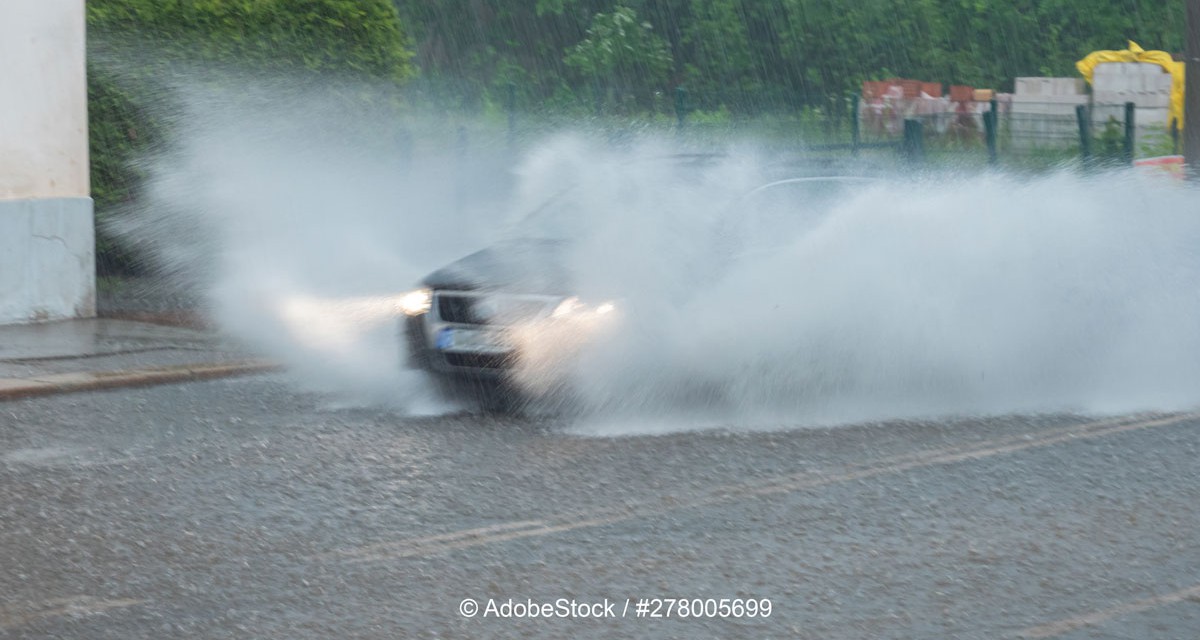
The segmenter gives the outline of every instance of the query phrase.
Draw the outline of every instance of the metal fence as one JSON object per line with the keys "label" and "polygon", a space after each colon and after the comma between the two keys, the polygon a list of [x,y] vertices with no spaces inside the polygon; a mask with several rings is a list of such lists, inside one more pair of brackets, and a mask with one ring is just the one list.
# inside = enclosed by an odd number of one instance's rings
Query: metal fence
{"label": "metal fence", "polygon": [[440,124],[431,128],[427,122],[403,127],[396,137],[406,164],[422,156],[422,146],[451,150],[466,163],[481,154],[516,159],[536,144],[561,132],[585,132],[617,146],[650,137],[668,141],[682,151],[711,153],[746,147],[784,159],[830,167],[843,163],[861,162],[881,166],[1002,166],[1030,171],[1065,166],[1130,165],[1135,159],[1177,153],[1179,137],[1159,122],[1138,122],[1140,110],[1131,103],[1069,105],[1023,103],[1019,106],[994,100],[951,112],[915,113],[890,113],[883,117],[865,116],[855,107],[838,119],[815,111],[759,115],[749,118],[679,109],[676,113],[643,114],[635,116],[502,112],[489,118],[463,116],[457,125],[442,114]]}

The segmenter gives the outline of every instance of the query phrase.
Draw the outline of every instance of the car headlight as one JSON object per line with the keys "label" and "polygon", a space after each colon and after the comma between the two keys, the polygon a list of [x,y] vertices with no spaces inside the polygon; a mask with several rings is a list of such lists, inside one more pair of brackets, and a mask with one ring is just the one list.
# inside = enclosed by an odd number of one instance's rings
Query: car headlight
{"label": "car headlight", "polygon": [[401,295],[398,301],[398,308],[405,314],[409,316],[417,316],[426,313],[431,309],[432,297],[432,290],[428,288],[420,288]]}
{"label": "car headlight", "polygon": [[578,317],[588,315],[603,315],[612,313],[616,308],[615,302],[607,301],[596,304],[588,304],[583,302],[577,297],[573,296],[562,301],[555,309],[551,315],[555,318]]}

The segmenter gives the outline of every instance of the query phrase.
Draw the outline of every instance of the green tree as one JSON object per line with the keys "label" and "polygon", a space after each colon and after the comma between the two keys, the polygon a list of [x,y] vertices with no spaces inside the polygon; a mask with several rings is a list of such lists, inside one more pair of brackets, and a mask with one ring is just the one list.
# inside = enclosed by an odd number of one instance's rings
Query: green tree
{"label": "green tree", "polygon": [[351,73],[403,82],[414,74],[411,48],[394,6],[388,0],[89,0],[86,6],[89,30],[108,48],[128,44],[170,61],[178,60],[215,62],[253,69]]}
{"label": "green tree", "polygon": [[635,10],[627,6],[616,6],[611,13],[597,13],[593,17],[584,39],[568,51],[564,63],[604,93],[607,102],[623,105],[635,103],[644,107],[652,102],[654,90],[660,90],[673,61],[665,40],[653,33],[650,22],[639,20]]}
{"label": "green tree", "polygon": [[[310,78],[330,87],[329,78],[364,78],[389,86],[403,84],[415,75],[410,42],[390,0],[87,0],[86,9],[89,37],[88,94],[92,189],[98,218],[97,265],[101,273],[130,270],[135,261],[120,249],[104,223],[124,203],[136,199],[143,177],[136,158],[170,139],[170,84],[177,71],[200,71],[210,67],[285,75],[292,81]],[[359,90],[353,87],[346,93],[346,100],[362,100]]]}
{"label": "green tree", "polygon": [[[1004,3],[979,0],[559,0],[396,0],[402,16],[412,25],[423,85],[441,88],[468,108],[486,103],[501,84],[518,83],[518,93],[529,107],[545,104],[550,97],[574,91],[586,102],[598,84],[603,96],[636,93],[641,105],[648,90],[686,83],[692,100],[706,109],[726,105],[737,114],[814,105],[837,111],[862,80],[898,76],[1008,90],[1014,77],[1028,75],[1075,75],[1074,62],[1093,49],[1122,47],[1128,38],[1150,48],[1178,51],[1182,48],[1182,3],[1135,0],[1013,0]],[[603,48],[624,15],[628,25],[654,24],[650,39],[665,45],[665,55],[654,46],[647,51],[660,60],[633,63],[634,70],[605,67],[604,59],[620,52]]]}

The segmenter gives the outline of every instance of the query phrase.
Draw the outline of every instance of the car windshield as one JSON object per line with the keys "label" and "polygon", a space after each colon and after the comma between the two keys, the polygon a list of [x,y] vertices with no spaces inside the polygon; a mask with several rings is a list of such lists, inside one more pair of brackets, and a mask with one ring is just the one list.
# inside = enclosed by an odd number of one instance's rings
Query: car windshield
{"label": "car windshield", "polygon": [[513,226],[512,233],[515,237],[543,240],[564,241],[571,239],[578,233],[578,213],[580,207],[577,201],[579,195],[578,190],[573,187],[566,187],[523,216],[519,217]]}
{"label": "car windshield", "polygon": [[727,218],[726,232],[733,235],[741,251],[754,251],[769,250],[809,232],[821,223],[836,205],[877,181],[871,178],[842,176],[828,176],[785,179],[763,185],[749,192],[732,207]]}
{"label": "car windshield", "polygon": [[[591,176],[569,182],[529,205],[518,211],[511,226],[512,235],[522,238],[561,241],[572,240],[587,232],[587,216],[592,212],[613,207],[648,209],[660,212],[664,210],[661,206],[649,206],[669,190],[677,190],[698,200],[706,201],[702,194],[709,190],[722,194],[727,199],[732,192],[719,186],[705,185],[707,171],[725,158],[723,154],[694,153],[647,157],[631,161],[591,167],[595,173],[604,176],[594,181]],[[670,199],[671,203],[686,202],[686,197],[678,200]],[[597,190],[597,184],[606,186]]]}
{"label": "car windshield", "polygon": [[[879,181],[872,178],[853,176],[822,176],[784,179],[768,183],[751,190],[735,200],[720,217],[727,231],[734,231],[748,241],[792,238],[816,225],[833,206],[863,189]],[[556,240],[570,240],[580,233],[581,214],[588,210],[588,203],[581,200],[585,197],[577,185],[569,185],[556,192],[526,213],[518,216],[512,227],[515,237]]]}

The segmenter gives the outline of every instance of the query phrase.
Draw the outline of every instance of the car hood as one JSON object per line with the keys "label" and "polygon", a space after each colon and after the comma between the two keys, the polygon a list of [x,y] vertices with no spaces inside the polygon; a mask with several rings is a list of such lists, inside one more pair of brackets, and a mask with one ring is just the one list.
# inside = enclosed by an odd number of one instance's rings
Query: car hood
{"label": "car hood", "polygon": [[431,273],[423,279],[423,285],[435,289],[480,290],[500,290],[522,293],[569,295],[571,279],[564,262],[565,242],[557,240],[529,239],[518,239],[497,244],[469,255]]}

